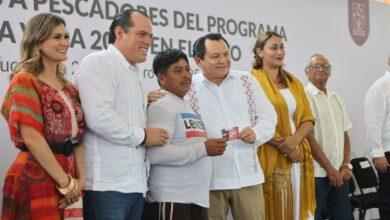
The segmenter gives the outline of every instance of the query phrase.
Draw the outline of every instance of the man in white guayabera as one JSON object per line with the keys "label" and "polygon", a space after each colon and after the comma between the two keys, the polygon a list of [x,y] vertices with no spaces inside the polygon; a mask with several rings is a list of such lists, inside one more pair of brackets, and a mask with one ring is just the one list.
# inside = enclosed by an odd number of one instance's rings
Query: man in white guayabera
{"label": "man in white guayabera", "polygon": [[352,220],[353,218],[349,204],[349,180],[352,176],[350,157],[351,150],[348,130],[352,128],[352,123],[347,113],[344,101],[338,93],[327,89],[327,84],[328,80],[331,75],[331,66],[327,58],[320,54],[314,54],[309,60],[305,69],[309,82],[305,89],[316,122],[314,126],[314,133],[308,134],[308,139],[315,161],[314,165],[315,177],[316,197],[317,205],[315,213],[315,220],[323,220],[323,213],[327,212],[329,219],[335,219]]}
{"label": "man in white guayabera", "polygon": [[[378,173],[379,181],[379,211],[381,219],[390,219],[390,140],[390,69],[385,74],[374,82],[366,94],[365,101],[365,116],[366,132],[368,144],[371,150],[371,154],[373,158],[374,165]],[[390,54],[389,52],[388,61],[388,66],[390,67]]]}
{"label": "man in white guayabera", "polygon": [[145,12],[134,10],[126,10],[114,17],[110,27],[109,44],[107,50],[92,53],[83,59],[74,77],[74,82],[78,89],[88,129],[85,135],[85,178],[84,219],[124,220],[129,219],[136,220],[141,219],[144,201],[144,194],[147,190],[147,174],[146,147],[155,146],[161,146],[167,143],[168,135],[165,130],[158,128],[146,128],[146,115],[147,101],[143,86],[139,78],[141,69],[138,65],[146,60],[147,51],[152,42],[152,25]]}

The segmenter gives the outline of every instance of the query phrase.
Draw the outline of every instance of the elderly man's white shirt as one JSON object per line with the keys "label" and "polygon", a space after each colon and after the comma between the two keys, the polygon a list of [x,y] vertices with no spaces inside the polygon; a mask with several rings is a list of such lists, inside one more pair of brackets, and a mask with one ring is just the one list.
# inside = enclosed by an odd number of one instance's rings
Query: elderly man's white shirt
{"label": "elderly man's white shirt", "polygon": [[[340,95],[335,92],[327,90],[327,94],[317,88],[311,83],[305,88],[311,107],[312,111],[316,121],[314,128],[314,132],[315,138],[332,165],[337,169],[342,165],[344,157],[344,133],[353,127],[346,110],[344,102]],[[318,177],[326,177],[326,171],[314,160],[315,176]]]}

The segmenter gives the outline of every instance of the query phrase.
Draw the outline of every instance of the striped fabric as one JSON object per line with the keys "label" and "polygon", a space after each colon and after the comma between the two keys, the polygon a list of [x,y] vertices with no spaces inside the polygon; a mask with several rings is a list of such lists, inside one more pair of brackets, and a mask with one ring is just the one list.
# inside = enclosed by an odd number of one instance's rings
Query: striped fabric
{"label": "striped fabric", "polygon": [[148,203],[144,203],[144,208],[142,218],[142,220],[208,220],[208,209],[194,204],[177,203],[171,202],[158,202]]}
{"label": "striped fabric", "polygon": [[19,124],[29,125],[37,130],[42,133],[43,129],[43,121],[41,109],[41,104],[37,90],[39,89],[37,79],[28,73],[19,73],[14,76],[6,93],[1,111],[3,115],[6,119],[8,121],[11,139],[14,141],[16,146],[20,148],[23,144],[19,132]]}

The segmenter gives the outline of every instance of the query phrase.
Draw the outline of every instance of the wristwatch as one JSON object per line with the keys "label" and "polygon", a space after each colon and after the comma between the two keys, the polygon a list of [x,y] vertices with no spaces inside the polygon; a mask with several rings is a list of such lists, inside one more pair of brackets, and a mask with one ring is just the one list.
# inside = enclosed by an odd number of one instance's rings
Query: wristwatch
{"label": "wristwatch", "polygon": [[351,163],[344,163],[340,166],[345,166],[351,170],[353,169],[353,167]]}

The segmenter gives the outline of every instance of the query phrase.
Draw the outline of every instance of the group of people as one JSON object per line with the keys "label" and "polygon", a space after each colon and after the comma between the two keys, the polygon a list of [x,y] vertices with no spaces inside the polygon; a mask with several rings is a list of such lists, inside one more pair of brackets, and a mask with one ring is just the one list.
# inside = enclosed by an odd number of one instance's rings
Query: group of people
{"label": "group of people", "polygon": [[[114,18],[110,26],[109,45],[106,50],[93,53],[83,59],[72,83],[66,79],[66,73],[62,62],[66,60],[69,43],[69,36],[63,18],[47,13],[35,15],[26,26],[21,45],[21,59],[11,77],[11,81],[5,96],[1,111],[8,123],[11,138],[20,152],[6,175],[3,192],[2,219],[61,219],[81,217],[85,219],[177,220],[226,219],[230,209],[234,220],[321,219],[325,211],[330,219],[353,219],[349,206],[348,183],[351,176],[349,130],[352,126],[342,96],[326,88],[332,67],[325,56],[315,53],[307,63],[305,71],[310,83],[305,88],[293,74],[284,69],[285,50],[281,36],[271,31],[260,33],[253,47],[253,68],[250,73],[232,70],[228,42],[221,34],[209,33],[197,39],[193,47],[194,61],[203,72],[192,76],[187,55],[180,50],[170,49],[159,52],[153,59],[153,69],[161,88],[147,94],[140,78],[140,63],[144,62],[153,37],[151,21],[143,11],[125,10]],[[373,161],[379,173],[381,202],[380,214],[383,219],[390,219],[390,171],[389,167],[390,135],[390,74],[386,73],[368,92],[365,105],[367,110],[366,120],[369,144],[373,153]]]}

